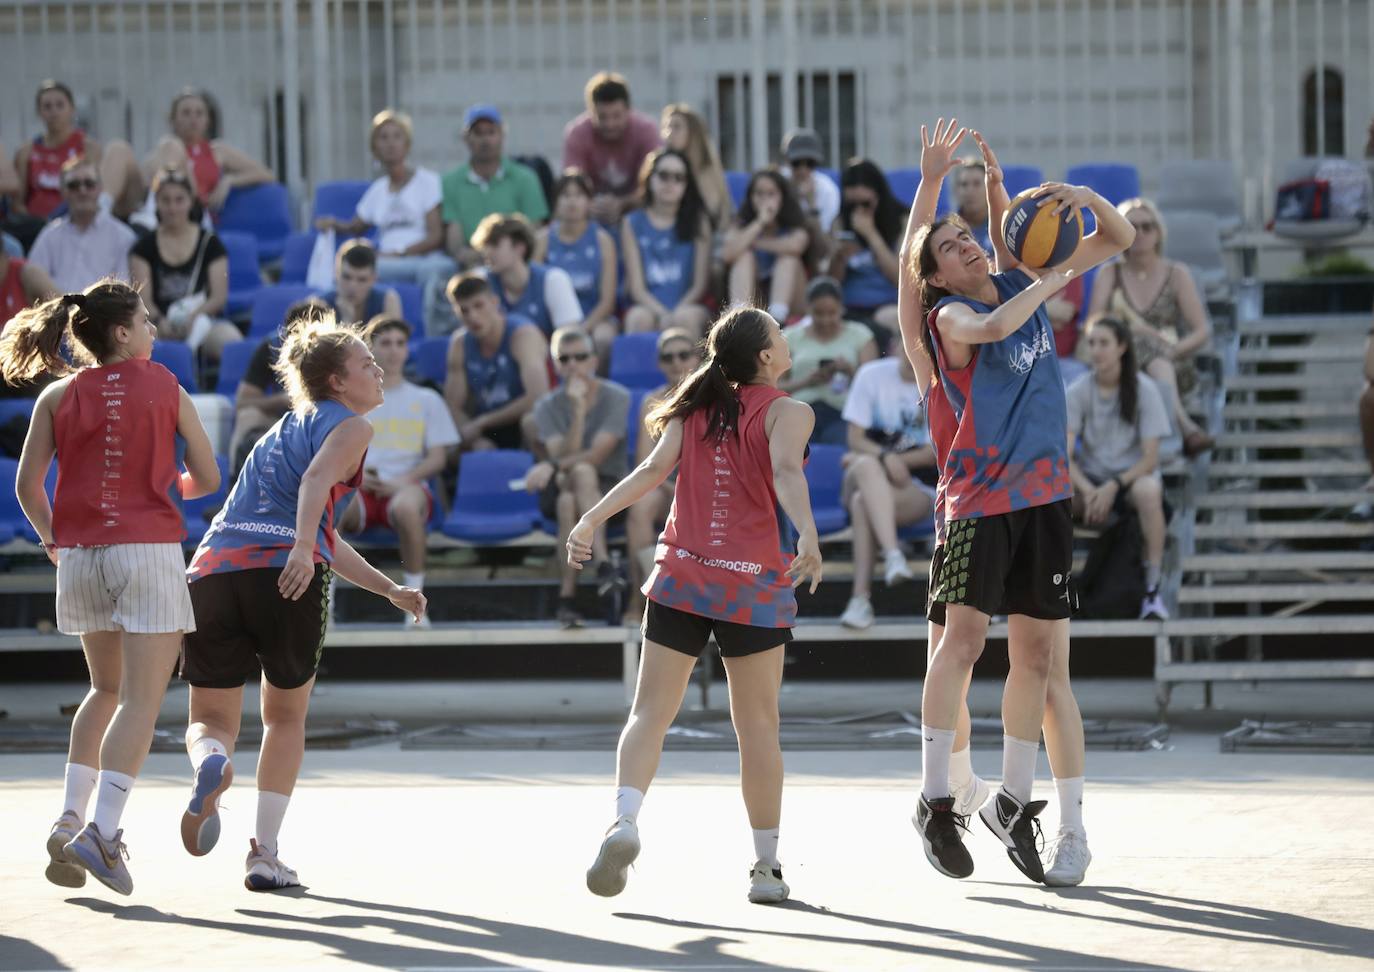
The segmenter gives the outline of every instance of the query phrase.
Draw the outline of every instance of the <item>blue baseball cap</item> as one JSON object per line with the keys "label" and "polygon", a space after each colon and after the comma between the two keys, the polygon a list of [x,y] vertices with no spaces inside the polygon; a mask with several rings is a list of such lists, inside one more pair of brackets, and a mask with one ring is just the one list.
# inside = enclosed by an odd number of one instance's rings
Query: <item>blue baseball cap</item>
{"label": "blue baseball cap", "polygon": [[502,118],[500,112],[495,106],[487,104],[481,104],[470,107],[466,112],[464,118],[464,131],[468,130],[479,121],[489,121],[494,123],[498,126],[502,124]]}

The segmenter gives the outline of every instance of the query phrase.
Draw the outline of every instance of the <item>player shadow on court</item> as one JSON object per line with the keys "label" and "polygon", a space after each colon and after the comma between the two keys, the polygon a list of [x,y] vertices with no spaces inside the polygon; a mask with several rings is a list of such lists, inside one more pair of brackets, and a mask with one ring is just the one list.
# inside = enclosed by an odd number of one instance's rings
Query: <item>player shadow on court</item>
{"label": "player shadow on court", "polygon": [[[727,938],[705,938],[664,951],[518,923],[360,900],[303,894],[298,899],[430,920],[424,921],[356,914],[318,916],[239,908],[234,911],[248,921],[238,922],[171,914],[147,905],[130,905],[84,897],[66,899],[68,903],[111,915],[116,920],[180,925],[197,929],[238,933],[258,938],[311,943],[341,959],[383,968],[450,967],[456,958],[475,965],[489,965],[493,969],[524,970],[523,960],[569,961],[623,968],[659,968],[695,959],[729,960],[732,968],[770,970],[778,966],[721,952],[720,945],[739,944]],[[429,943],[434,947],[355,938],[332,930],[374,928]],[[505,953],[508,960],[488,957],[467,949]]]}
{"label": "player shadow on court", "polygon": [[32,941],[0,934],[0,968],[55,970],[72,968],[60,960],[54,955]]}
{"label": "player shadow on court", "polygon": [[[1296,914],[1242,905],[1176,896],[1121,886],[1079,887],[1041,890],[1064,901],[1078,901],[1108,905],[1161,920],[1094,914],[1075,911],[1065,913],[1072,917],[1174,934],[1185,934],[1247,944],[1268,945],[1316,951],[1337,956],[1367,958],[1374,953],[1374,930],[1331,922]],[[1045,913],[1043,905],[1015,899],[974,896],[967,900]],[[1010,887],[1026,887],[1002,882],[983,882]]]}
{"label": "player shadow on court", "polygon": [[944,959],[971,963],[980,968],[1003,967],[1020,969],[1042,966],[1065,968],[1088,966],[1098,970],[1169,970],[1176,967],[1051,947],[1037,943],[1013,941],[1004,936],[987,936],[838,911],[793,899],[770,908],[816,915],[892,931],[955,942],[989,950],[985,952],[972,952],[924,943],[756,928],[731,927],[645,914],[617,912],[614,917],[691,930],[703,930],[730,934],[766,936],[820,944],[861,947],[889,951],[926,959]]}

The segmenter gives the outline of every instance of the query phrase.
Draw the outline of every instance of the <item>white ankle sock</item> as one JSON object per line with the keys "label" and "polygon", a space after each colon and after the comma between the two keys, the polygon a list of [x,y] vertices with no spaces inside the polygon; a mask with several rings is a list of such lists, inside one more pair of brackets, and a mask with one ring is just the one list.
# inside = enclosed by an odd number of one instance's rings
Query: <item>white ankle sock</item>
{"label": "white ankle sock", "polygon": [[1083,832],[1082,806],[1084,783],[1084,777],[1063,779],[1055,779],[1059,808],[1059,821],[1061,827]]}
{"label": "white ankle sock", "polygon": [[635,788],[627,786],[617,787],[615,807],[616,819],[628,817],[635,821],[641,808],[644,797],[643,792]]}
{"label": "white ankle sock", "polygon": [[770,868],[778,867],[777,850],[779,840],[780,828],[776,827],[768,829],[752,829],[754,848],[756,859]]}
{"label": "white ankle sock", "polygon": [[1031,796],[1040,742],[1020,739],[1009,735],[1004,735],[1002,788],[1022,804],[1026,803]]}
{"label": "white ankle sock", "polygon": [[275,856],[278,850],[278,837],[291,796],[264,790],[258,790],[255,833],[255,839],[258,844]]}
{"label": "white ankle sock", "polygon": [[417,590],[423,590],[425,578],[425,572],[412,573],[408,572],[403,572],[403,586],[413,588]]}
{"label": "white ankle sock", "polygon": [[76,814],[81,824],[85,823],[91,795],[97,783],[98,772],[97,768],[81,764],[68,762],[65,766],[65,776],[63,806],[64,812],[70,811]]}
{"label": "white ankle sock", "polygon": [[938,729],[922,724],[922,767],[923,771],[922,794],[928,801],[950,796],[950,761],[956,734],[955,730]]}
{"label": "white ankle sock", "polygon": [[951,754],[949,762],[949,785],[951,794],[962,792],[973,785],[974,775],[971,764],[971,746],[967,745],[962,749]]}
{"label": "white ankle sock", "polygon": [[225,744],[216,739],[206,736],[198,739],[189,749],[189,756],[193,769],[197,769],[206,757],[215,753],[227,755],[227,748]]}
{"label": "white ankle sock", "polygon": [[101,770],[98,775],[96,805],[92,820],[102,837],[108,840],[114,837],[119,828],[119,823],[134,781],[133,777],[118,772]]}

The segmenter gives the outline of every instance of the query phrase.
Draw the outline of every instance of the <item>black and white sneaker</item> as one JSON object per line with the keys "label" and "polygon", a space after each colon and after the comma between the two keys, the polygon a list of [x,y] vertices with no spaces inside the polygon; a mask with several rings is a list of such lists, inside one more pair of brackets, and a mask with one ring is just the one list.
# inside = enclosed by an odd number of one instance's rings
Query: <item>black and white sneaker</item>
{"label": "black and white sneaker", "polygon": [[926,856],[937,871],[951,878],[966,878],[973,873],[974,865],[970,854],[963,844],[960,829],[968,830],[968,818],[954,812],[954,797],[938,798],[929,802],[922,794],[913,822],[921,836]]}
{"label": "black and white sneaker", "polygon": [[1047,805],[1047,800],[1032,801],[1023,805],[1003,789],[999,789],[980,809],[979,815],[985,824],[1005,845],[1009,857],[1019,870],[1034,882],[1044,883],[1045,877],[1040,855],[1044,842],[1040,822],[1036,817]]}

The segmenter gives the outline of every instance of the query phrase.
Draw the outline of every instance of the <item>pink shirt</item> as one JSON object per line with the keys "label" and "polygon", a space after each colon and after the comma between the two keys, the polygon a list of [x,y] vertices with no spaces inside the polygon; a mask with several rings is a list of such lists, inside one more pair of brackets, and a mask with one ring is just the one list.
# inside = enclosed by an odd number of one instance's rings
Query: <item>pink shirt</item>
{"label": "pink shirt", "polygon": [[610,193],[620,196],[628,195],[636,188],[640,168],[644,159],[661,145],[659,127],[655,121],[644,114],[632,111],[625,131],[620,140],[614,143],[605,141],[598,133],[589,113],[584,112],[566,125],[564,136],[563,168],[578,167],[590,177],[596,193]]}

